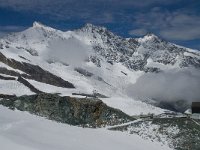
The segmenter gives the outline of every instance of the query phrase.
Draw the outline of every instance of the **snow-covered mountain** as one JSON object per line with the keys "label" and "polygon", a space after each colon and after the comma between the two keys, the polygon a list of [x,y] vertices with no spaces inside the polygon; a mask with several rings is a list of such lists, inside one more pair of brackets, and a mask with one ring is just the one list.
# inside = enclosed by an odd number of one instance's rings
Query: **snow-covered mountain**
{"label": "snow-covered mountain", "polygon": [[80,93],[97,95],[101,95],[100,99],[110,106],[120,109],[126,113],[133,115],[143,113],[152,113],[159,114],[166,111],[151,104],[153,103],[152,97],[145,99],[145,102],[135,97],[131,97],[128,91],[130,86],[136,83],[137,79],[147,73],[156,73],[172,69],[177,69],[181,70],[185,68],[192,67],[199,70],[200,66],[200,52],[186,48],[167,42],[152,34],[149,34],[141,38],[123,38],[114,34],[103,27],[95,26],[91,24],[87,24],[82,28],[77,30],[64,32],[41,24],[34,21],[33,26],[21,32],[11,34],[0,40],[0,94],[15,95],[19,96],[24,95],[30,95],[38,92],[57,93],[61,93],[61,95],[74,96],[78,97]]}
{"label": "snow-covered mountain", "polygon": [[[190,102],[200,98],[199,92],[200,80],[200,52],[165,41],[153,34],[149,34],[140,38],[124,38],[114,34],[103,27],[95,26],[91,24],[86,24],[83,28],[72,31],[65,32],[34,22],[33,26],[21,32],[11,34],[1,39],[0,40],[0,136],[0,140],[1,148],[6,149],[65,149],[68,147],[70,149],[133,149],[133,147],[137,149],[191,149],[198,150],[200,145],[198,138],[200,134],[199,125],[199,121],[188,117],[180,113],[169,111],[172,110],[184,111],[190,106]],[[100,129],[93,130],[69,126],[70,125],[98,128],[103,127]],[[129,135],[122,133],[108,130],[126,131]],[[30,113],[9,110],[5,107],[16,110],[26,111]],[[48,120],[53,120],[61,123],[52,122]],[[39,133],[42,136],[38,138]],[[33,115],[41,116],[40,118]]]}

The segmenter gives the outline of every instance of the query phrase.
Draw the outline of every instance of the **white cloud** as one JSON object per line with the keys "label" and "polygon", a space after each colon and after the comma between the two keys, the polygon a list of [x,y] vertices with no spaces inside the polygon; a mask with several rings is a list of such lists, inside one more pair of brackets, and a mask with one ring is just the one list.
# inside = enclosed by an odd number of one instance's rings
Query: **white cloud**
{"label": "white cloud", "polygon": [[76,67],[77,66],[81,66],[82,63],[87,59],[88,55],[89,52],[91,48],[87,45],[85,44],[81,41],[73,37],[72,37],[68,39],[63,41],[59,40],[57,40],[49,42],[49,49],[44,54],[43,52],[43,57],[48,60],[53,60],[72,65]]}
{"label": "white cloud", "polygon": [[[77,18],[86,19],[95,19],[95,20],[99,19],[104,23],[110,23],[113,19],[112,15],[122,12],[128,8],[136,9],[139,8],[150,7],[153,5],[157,5],[161,4],[164,5],[174,3],[180,0],[173,0],[168,1],[164,0],[142,0],[144,1],[136,0],[132,1],[128,0],[88,0],[89,1],[78,0],[74,1],[74,0],[24,0],[1,0],[0,3],[0,7],[8,8],[12,8],[16,11],[31,11],[38,14],[44,14],[48,15],[53,19],[62,20],[66,20],[73,17],[74,18],[79,17]],[[124,16],[125,18],[126,16],[126,12]]]}
{"label": "white cloud", "polygon": [[158,7],[154,7],[156,8],[152,8],[150,12],[146,13],[138,13],[135,15],[136,25],[141,27],[142,28],[152,31],[152,32],[155,31],[160,34],[163,38],[170,40],[189,40],[200,39],[200,16],[199,16],[192,12],[189,12],[181,10],[172,11],[164,10]]}
{"label": "white cloud", "polygon": [[173,40],[189,40],[200,39],[200,17],[198,16],[191,15],[185,14],[176,13],[170,17],[169,18],[167,21],[167,22],[169,25],[169,27],[163,30],[161,30],[160,34],[165,38]]}
{"label": "white cloud", "polygon": [[192,27],[188,26],[189,27],[178,27],[170,28],[163,30],[160,31],[160,33],[162,36],[163,37],[170,40],[186,40],[184,41],[191,40],[200,39],[200,26],[196,26]]}
{"label": "white cloud", "polygon": [[183,68],[185,69],[177,70],[179,69],[174,69],[166,71],[159,73],[147,73],[140,77],[134,85],[130,85],[127,89],[128,89],[128,94],[133,97],[147,98],[151,98],[159,102],[164,102],[173,103],[180,100],[184,100],[190,103],[193,101],[200,101],[200,91],[199,93],[200,85],[200,70],[192,68]]}
{"label": "white cloud", "polygon": [[17,31],[25,29],[27,27],[22,26],[8,25],[4,26],[0,26],[0,30],[3,31]]}
{"label": "white cloud", "polygon": [[147,30],[145,29],[139,29],[141,28],[137,29],[131,30],[129,32],[130,35],[138,36],[142,36],[146,34],[147,32]]}
{"label": "white cloud", "polygon": [[27,28],[28,27],[20,26],[9,25],[5,26],[0,26],[0,38],[10,33],[14,32],[18,32],[23,30]]}

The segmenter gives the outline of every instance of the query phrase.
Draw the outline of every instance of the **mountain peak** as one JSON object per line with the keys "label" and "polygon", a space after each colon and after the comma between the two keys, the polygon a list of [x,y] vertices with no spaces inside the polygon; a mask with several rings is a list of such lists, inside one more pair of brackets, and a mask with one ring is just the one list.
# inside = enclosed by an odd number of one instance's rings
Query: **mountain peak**
{"label": "mountain peak", "polygon": [[34,23],[33,21],[33,27],[46,27],[46,26],[39,22],[35,21]]}
{"label": "mountain peak", "polygon": [[46,30],[47,31],[53,31],[57,30],[53,28],[45,25],[39,22],[35,21],[34,23],[33,21],[33,28]]}
{"label": "mountain peak", "polygon": [[158,39],[158,36],[154,35],[156,34],[151,33],[147,33],[143,38],[154,38]]}
{"label": "mountain peak", "polygon": [[160,41],[160,38],[154,34],[153,33],[149,33],[144,36],[140,38],[137,39],[141,42],[154,41]]}
{"label": "mountain peak", "polygon": [[57,31],[57,30],[51,27],[45,25],[39,22],[35,21],[34,23],[33,21],[33,27],[31,28],[36,29],[37,29],[49,32],[53,32]]}
{"label": "mountain peak", "polygon": [[94,25],[89,23],[87,23],[87,24],[77,31],[84,34],[87,34],[96,38],[99,37],[101,37],[101,39],[103,38],[105,40],[109,38],[109,39],[113,38],[116,39],[116,37],[119,37],[113,33],[106,28],[101,26]]}

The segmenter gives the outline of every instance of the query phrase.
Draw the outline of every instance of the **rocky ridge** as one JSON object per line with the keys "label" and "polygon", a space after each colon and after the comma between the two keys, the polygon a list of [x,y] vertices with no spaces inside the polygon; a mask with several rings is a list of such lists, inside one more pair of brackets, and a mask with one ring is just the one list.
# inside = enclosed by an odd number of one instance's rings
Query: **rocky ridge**
{"label": "rocky ridge", "polygon": [[11,109],[17,109],[23,111],[27,111],[33,114],[35,114],[46,118],[52,120],[59,122],[68,124],[73,125],[85,127],[100,127],[108,125],[114,125],[123,123],[134,120],[134,118],[128,115],[117,109],[112,108],[103,103],[101,100],[93,98],[82,98],[62,97],[55,94],[50,94],[42,93],[36,95],[16,97],[10,98],[4,98],[0,100],[0,104],[7,107]]}

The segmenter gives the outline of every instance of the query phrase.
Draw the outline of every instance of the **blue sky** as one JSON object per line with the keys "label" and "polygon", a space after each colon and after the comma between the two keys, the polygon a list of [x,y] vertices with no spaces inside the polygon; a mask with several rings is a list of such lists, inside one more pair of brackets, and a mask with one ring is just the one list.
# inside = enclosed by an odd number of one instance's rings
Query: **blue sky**
{"label": "blue sky", "polygon": [[11,32],[21,31],[31,26],[34,21],[38,21],[49,26],[62,30],[70,30],[79,28],[86,23],[90,23],[107,27],[110,30],[115,33],[124,37],[140,37],[150,32],[155,34],[166,40],[185,46],[197,49],[200,49],[200,0],[0,0],[0,37]]}

